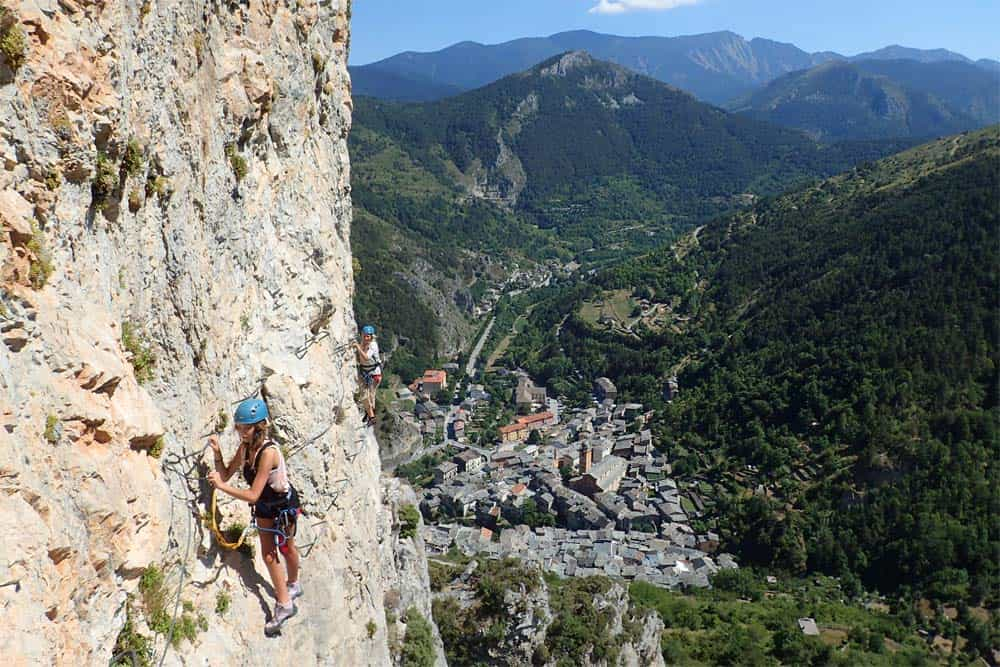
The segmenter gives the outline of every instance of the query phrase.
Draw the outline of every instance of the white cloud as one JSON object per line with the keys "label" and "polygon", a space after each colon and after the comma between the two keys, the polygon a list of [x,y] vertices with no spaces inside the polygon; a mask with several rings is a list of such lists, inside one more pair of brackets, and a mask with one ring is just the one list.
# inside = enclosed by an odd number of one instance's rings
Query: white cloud
{"label": "white cloud", "polygon": [[597,5],[589,9],[589,13],[600,14],[621,14],[634,11],[659,11],[668,10],[687,5],[693,5],[698,3],[702,0],[599,0]]}

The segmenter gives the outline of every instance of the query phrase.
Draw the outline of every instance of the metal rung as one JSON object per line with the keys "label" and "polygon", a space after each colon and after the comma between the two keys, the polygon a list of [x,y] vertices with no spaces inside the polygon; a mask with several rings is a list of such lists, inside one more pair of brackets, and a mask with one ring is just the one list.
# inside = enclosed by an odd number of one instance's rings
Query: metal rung
{"label": "metal rung", "polygon": [[328,329],[325,329],[315,335],[305,337],[303,345],[295,350],[295,354],[297,358],[302,359],[311,347],[315,343],[330,336]]}
{"label": "metal rung", "polygon": [[305,545],[297,545],[297,549],[300,551],[301,557],[306,558],[309,556],[314,545],[317,544],[318,540],[313,541]]}

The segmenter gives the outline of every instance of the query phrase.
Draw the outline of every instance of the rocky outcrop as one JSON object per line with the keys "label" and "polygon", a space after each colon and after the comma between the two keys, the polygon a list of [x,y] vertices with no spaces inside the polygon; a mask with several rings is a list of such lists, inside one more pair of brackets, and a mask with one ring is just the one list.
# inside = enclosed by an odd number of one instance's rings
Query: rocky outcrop
{"label": "rocky outcrop", "polygon": [[[594,603],[597,608],[611,610],[613,614],[609,634],[616,637],[628,634],[628,640],[622,642],[617,662],[620,667],[661,667],[665,664],[661,650],[661,635],[664,629],[663,621],[658,614],[650,610],[640,611],[631,606],[627,587],[620,582],[614,582],[604,594],[598,596]],[[625,631],[626,622],[632,624],[633,628],[631,635]]]}
{"label": "rocky outcrop", "polygon": [[418,511],[413,512],[411,517],[417,519],[417,526],[412,535],[400,536],[407,519],[400,514],[404,507],[416,508],[419,500],[411,487],[395,478],[386,478],[383,482],[383,506],[379,524],[383,532],[380,538],[382,569],[385,574],[384,584],[386,616],[394,626],[395,636],[405,638],[406,627],[403,621],[406,611],[414,606],[431,625],[437,667],[447,667],[443,645],[432,614],[432,604],[426,554],[419,526],[423,522]]}
{"label": "rocky outcrop", "polygon": [[[348,154],[351,101],[346,71],[349,1],[250,0],[246,2],[26,0],[9,5],[26,42],[23,65],[0,61],[0,407],[0,526],[9,538],[0,543],[0,652],[18,664],[108,664],[131,605],[130,631],[153,638],[152,652],[170,665],[206,660],[213,664],[390,664],[385,627],[378,449],[353,403],[354,367],[334,347],[353,336]],[[305,595],[281,642],[264,638],[261,628],[273,600],[263,563],[219,548],[202,521],[209,499],[204,436],[222,427],[235,402],[256,393],[267,398],[307,513],[300,524]],[[151,565],[163,572],[172,631],[183,613],[199,620],[190,636],[171,647],[143,615],[137,581]],[[245,505],[223,503],[223,523],[248,520]],[[236,439],[224,430],[224,451],[232,453]]]}
{"label": "rocky outcrop", "polygon": [[390,407],[378,425],[379,432],[378,439],[383,470],[392,471],[397,466],[409,460],[423,445],[423,435],[418,427],[405,420]]}
{"label": "rocky outcrop", "polygon": [[[665,665],[660,647],[664,623],[656,611],[634,607],[625,582],[601,577],[555,580],[545,578],[532,566],[512,559],[498,562],[473,559],[462,567],[451,564],[439,563],[452,579],[436,597],[442,611],[441,628],[451,629],[449,641],[462,645],[449,645],[448,651],[469,657],[478,663],[516,667],[541,664],[549,667],[570,662],[586,667],[659,667]],[[502,603],[498,605],[492,598],[502,591]]]}

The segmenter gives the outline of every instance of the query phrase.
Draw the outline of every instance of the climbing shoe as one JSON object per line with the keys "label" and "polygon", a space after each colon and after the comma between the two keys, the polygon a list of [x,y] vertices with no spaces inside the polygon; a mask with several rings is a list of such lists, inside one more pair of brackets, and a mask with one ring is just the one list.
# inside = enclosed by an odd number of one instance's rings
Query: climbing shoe
{"label": "climbing shoe", "polygon": [[303,595],[303,591],[299,582],[293,582],[287,584],[288,595],[291,600],[294,600]]}
{"label": "climbing shoe", "polygon": [[271,637],[278,635],[284,622],[297,614],[297,607],[293,602],[288,608],[276,603],[275,607],[275,611],[272,619],[265,624],[265,635]]}

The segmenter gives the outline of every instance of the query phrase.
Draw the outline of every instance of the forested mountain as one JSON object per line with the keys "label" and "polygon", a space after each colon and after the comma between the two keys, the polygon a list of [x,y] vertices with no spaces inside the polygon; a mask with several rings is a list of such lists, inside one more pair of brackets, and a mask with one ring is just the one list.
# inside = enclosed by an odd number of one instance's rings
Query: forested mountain
{"label": "forested mountain", "polygon": [[[434,52],[404,52],[374,63],[350,68],[355,94],[394,100],[428,101],[453,94],[454,90],[472,90],[529,68],[557,54],[575,50],[587,51],[596,58],[614,63],[690,92],[700,99],[715,104],[722,104],[744,96],[786,73],[806,69],[831,60],[846,60],[845,56],[832,52],[808,53],[791,44],[760,38],[748,39],[728,31],[673,37],[625,37],[580,30],[560,33],[545,37],[524,38],[493,45],[465,41]],[[925,62],[956,61],[971,63],[966,57],[943,49],[927,50],[892,46],[856,56],[851,60],[906,59]],[[975,65],[994,70],[997,62],[984,60]]]}
{"label": "forested mountain", "polygon": [[368,96],[391,101],[411,102],[438,99],[461,93],[464,89],[453,84],[439,83],[425,79],[418,75],[408,75],[388,70],[369,69],[352,75],[352,91],[355,95]]}
{"label": "forested mountain", "polygon": [[923,62],[912,60],[862,60],[857,62],[835,61],[780,77],[747,98],[727,105],[730,109],[756,119],[803,130],[818,140],[871,139],[893,137],[931,138],[977,128],[1000,121],[1000,72],[988,70],[973,64],[954,60]]}
{"label": "forested mountain", "polygon": [[451,355],[471,332],[472,324],[467,319],[474,300],[503,268],[503,263],[515,259],[519,250],[527,258],[539,260],[560,250],[550,233],[539,231],[495,203],[468,197],[449,172],[420,164],[403,145],[366,127],[362,121],[366,101],[359,97],[349,145],[352,162],[352,196],[354,207],[352,238],[356,280],[355,309],[358,321],[379,322],[384,351],[390,352],[401,342],[406,342],[393,357],[392,371],[408,379],[434,363],[437,354]]}
{"label": "forested mountain", "polygon": [[357,214],[352,239],[361,270],[356,301],[359,318],[389,320],[389,331],[421,341],[425,357],[464,334],[461,312],[483,291],[491,261],[508,264],[517,258],[593,264],[622,258],[664,242],[702,219],[739,206],[751,199],[898,149],[895,143],[860,143],[823,147],[800,133],[728,114],[667,85],[581,53],[555,57],[528,71],[468,93],[431,103],[401,104],[357,97],[350,146],[352,158],[352,196]]}
{"label": "forested mountain", "polygon": [[[996,201],[1000,185],[1000,126],[937,141],[789,194],[763,200],[749,210],[714,221],[674,246],[601,273],[594,281],[557,292],[533,311],[529,325],[508,351],[510,362],[524,365],[553,389],[573,395],[597,375],[611,375],[625,396],[656,402],[668,376],[679,374],[680,394],[664,408],[662,436],[680,474],[704,480],[724,495],[711,521],[746,561],[796,571],[824,571],[885,591],[996,604],[998,589],[1000,449],[998,417],[1000,223]],[[627,334],[609,329],[587,316],[588,303],[610,298],[610,290],[622,290],[660,309],[663,319],[638,321]]]}
{"label": "forested mountain", "polygon": [[[729,114],[699,102],[686,93],[579,51],[549,59],[528,71],[463,95],[431,103],[403,105],[361,99],[357,105],[357,124],[402,146],[419,166],[447,179],[470,195],[522,212],[542,228],[558,227],[562,235],[596,237],[606,233],[609,221],[644,221],[649,228],[707,216],[732,207],[738,194],[774,192],[802,179],[832,173],[862,158],[886,153],[893,148],[882,144],[821,146],[798,133]],[[388,205],[393,192],[368,192],[362,180],[355,185],[355,200],[373,212]],[[366,151],[357,152],[363,170]]]}

